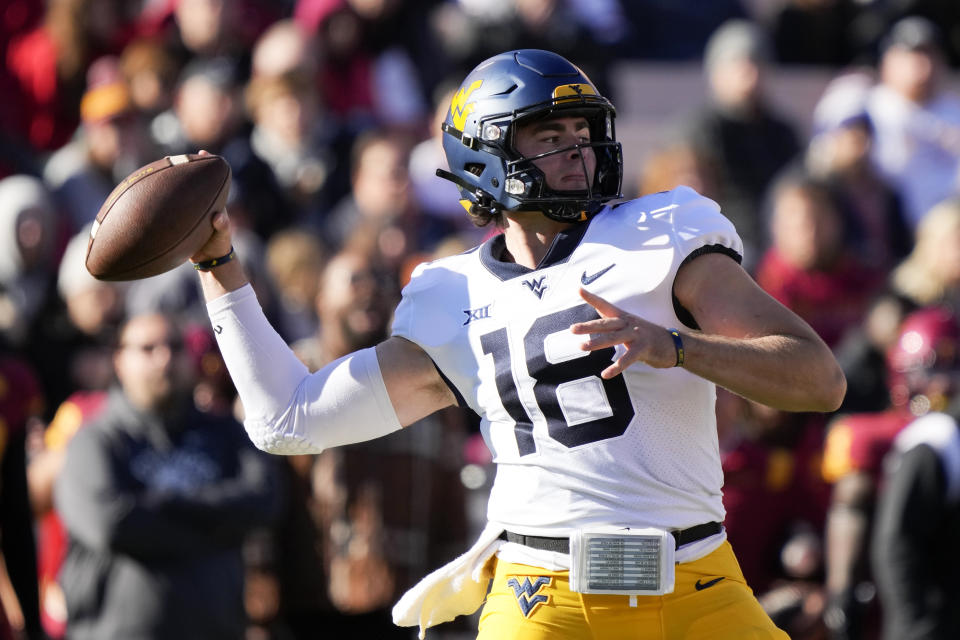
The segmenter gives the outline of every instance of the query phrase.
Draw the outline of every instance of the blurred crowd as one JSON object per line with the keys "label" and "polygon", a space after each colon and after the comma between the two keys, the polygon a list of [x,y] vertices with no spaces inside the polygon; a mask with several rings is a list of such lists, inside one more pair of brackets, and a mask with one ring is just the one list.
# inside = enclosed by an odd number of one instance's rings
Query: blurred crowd
{"label": "blurred crowd", "polygon": [[[459,82],[475,64],[512,48],[548,48],[578,63],[616,105],[615,62],[701,62],[708,99],[691,109],[680,105],[638,167],[626,167],[625,198],[685,184],[718,201],[745,241],[745,265],[761,287],[807,320],[836,352],[849,378],[848,397],[837,415],[783,414],[718,390],[718,418],[729,535],[750,584],[774,619],[796,639],[960,638],[957,536],[960,532],[960,459],[954,417],[941,430],[913,428],[919,418],[955,413],[960,374],[960,96],[949,83],[960,62],[960,4],[950,0],[245,0],[6,0],[0,14],[0,370],[0,638],[180,637],[279,640],[331,637],[412,638],[390,622],[390,606],[419,578],[465,549],[481,526],[492,467],[473,416],[451,409],[384,439],[309,456],[270,458],[250,448],[238,423],[242,417],[189,265],[147,280],[115,284],[92,279],[83,266],[89,228],[106,196],[130,171],[161,156],[206,150],[223,156],[234,170],[228,203],[239,253],[268,317],[311,370],[385,338],[402,288],[415,264],[471,248],[496,230],[471,226],[454,187],[433,174],[444,166],[439,123]],[[816,66],[832,74],[806,129],[773,107],[764,79],[790,65]],[[427,637],[470,637],[468,622],[433,629]],[[914,452],[929,432],[939,433],[933,459]]]}

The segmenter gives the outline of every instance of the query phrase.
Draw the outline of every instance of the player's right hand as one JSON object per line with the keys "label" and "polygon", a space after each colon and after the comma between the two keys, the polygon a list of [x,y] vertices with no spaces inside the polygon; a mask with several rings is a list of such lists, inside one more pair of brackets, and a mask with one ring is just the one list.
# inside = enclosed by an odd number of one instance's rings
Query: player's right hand
{"label": "player's right hand", "polygon": [[[211,220],[214,231],[210,239],[189,259],[194,262],[202,262],[222,257],[230,253],[232,246],[232,238],[231,227],[228,213],[225,209],[215,213]],[[198,155],[210,155],[208,151],[200,149]]]}
{"label": "player's right hand", "polygon": [[214,214],[211,220],[213,228],[213,233],[208,241],[194,254],[189,259],[194,262],[201,262],[210,260],[224,256],[230,253],[232,245],[232,236],[229,215],[225,209]]}

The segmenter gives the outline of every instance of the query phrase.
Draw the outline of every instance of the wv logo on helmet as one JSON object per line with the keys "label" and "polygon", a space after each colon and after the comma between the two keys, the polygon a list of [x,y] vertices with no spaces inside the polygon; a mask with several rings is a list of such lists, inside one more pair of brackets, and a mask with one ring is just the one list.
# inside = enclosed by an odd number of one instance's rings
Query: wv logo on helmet
{"label": "wv logo on helmet", "polygon": [[475,103],[465,104],[467,100],[473,92],[481,86],[483,80],[476,80],[467,87],[461,87],[454,96],[451,102],[451,116],[454,126],[462,132],[465,126],[466,120],[469,114],[473,112]]}
{"label": "wv logo on helmet", "polygon": [[522,584],[517,577],[508,578],[507,585],[513,589],[518,605],[525,617],[529,617],[536,609],[539,605],[549,602],[549,594],[538,593],[544,588],[551,585],[552,581],[550,577],[539,576],[531,583],[530,577],[524,577]]}

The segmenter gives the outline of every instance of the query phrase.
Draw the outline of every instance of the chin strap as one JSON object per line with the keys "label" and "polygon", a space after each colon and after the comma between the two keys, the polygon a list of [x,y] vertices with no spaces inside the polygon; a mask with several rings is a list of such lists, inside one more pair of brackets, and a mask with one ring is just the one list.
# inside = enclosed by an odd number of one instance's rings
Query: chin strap
{"label": "chin strap", "polygon": [[448,171],[439,168],[435,171],[437,176],[452,182],[461,188],[472,193],[482,193],[482,190],[469,183],[458,176]]}
{"label": "chin strap", "polygon": [[478,187],[472,185],[458,176],[448,171],[439,168],[435,170],[437,176],[452,182],[467,192],[472,194],[477,200],[477,204],[482,207],[488,208],[492,212],[501,208],[491,195],[487,193]]}

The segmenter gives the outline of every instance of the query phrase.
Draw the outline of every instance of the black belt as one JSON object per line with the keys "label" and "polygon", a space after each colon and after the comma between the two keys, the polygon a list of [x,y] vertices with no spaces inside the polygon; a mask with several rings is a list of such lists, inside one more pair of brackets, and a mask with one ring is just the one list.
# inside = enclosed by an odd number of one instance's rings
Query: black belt
{"label": "black belt", "polygon": [[[501,532],[500,538],[512,543],[516,543],[536,549],[564,553],[569,553],[569,538],[563,537],[547,537],[523,535],[508,531]],[[708,522],[685,529],[670,531],[676,541],[677,548],[721,532],[723,526],[718,522]]]}

